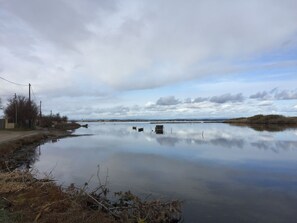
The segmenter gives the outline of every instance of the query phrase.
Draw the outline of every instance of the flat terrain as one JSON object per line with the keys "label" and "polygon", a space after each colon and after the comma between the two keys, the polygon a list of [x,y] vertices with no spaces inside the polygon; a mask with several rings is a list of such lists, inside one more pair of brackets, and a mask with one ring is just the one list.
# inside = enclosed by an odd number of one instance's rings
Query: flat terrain
{"label": "flat terrain", "polygon": [[5,143],[16,140],[20,139],[37,135],[41,133],[45,133],[45,131],[38,130],[26,131],[15,131],[1,130],[0,133],[0,144]]}

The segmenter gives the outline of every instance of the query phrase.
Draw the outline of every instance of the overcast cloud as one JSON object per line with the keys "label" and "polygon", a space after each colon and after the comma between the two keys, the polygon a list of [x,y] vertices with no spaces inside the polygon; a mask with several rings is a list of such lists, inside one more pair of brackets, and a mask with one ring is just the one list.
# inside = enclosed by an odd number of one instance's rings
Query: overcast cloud
{"label": "overcast cloud", "polygon": [[251,99],[268,99],[269,97],[269,96],[268,92],[264,91],[260,92],[257,92],[257,93],[250,96]]}
{"label": "overcast cloud", "polygon": [[[253,0],[249,1],[237,0],[224,1],[216,0],[162,0],[158,1],[138,0],[53,0],[49,1],[29,0],[0,0],[0,76],[19,83],[32,83],[37,98],[45,102],[44,110],[48,111],[54,108],[73,117],[82,117],[84,113],[76,113],[82,107],[93,107],[96,116],[96,109],[108,109],[114,106],[121,110],[116,116],[120,114],[129,115],[131,111],[123,108],[134,106],[143,106],[151,101],[156,101],[156,106],[189,104],[193,102],[225,104],[244,102],[243,93],[250,94],[250,99],[267,100],[271,97],[278,100],[297,99],[296,91],[292,91],[292,82],[288,79],[296,74],[297,22],[297,2],[293,0]],[[0,81],[0,96],[4,100],[13,93],[27,94],[27,89]],[[239,83],[233,89],[216,88],[216,80],[234,81],[235,75]],[[206,92],[193,87],[201,80],[206,80],[213,87]],[[284,90],[273,94],[268,92],[272,87],[278,87]],[[246,92],[237,94],[240,87],[246,87]],[[263,79],[272,82],[273,86],[262,83]],[[191,83],[191,89],[185,87],[186,83]],[[107,116],[112,117],[112,110]],[[62,97],[65,103],[59,102]]]}
{"label": "overcast cloud", "polygon": [[242,94],[240,93],[235,95],[227,94],[223,94],[225,95],[211,97],[210,100],[212,102],[218,103],[235,102],[242,102],[244,99]]}
{"label": "overcast cloud", "polygon": [[156,104],[159,105],[175,105],[180,103],[180,101],[174,98],[176,97],[172,96],[169,96],[167,97],[162,97],[157,100]]}

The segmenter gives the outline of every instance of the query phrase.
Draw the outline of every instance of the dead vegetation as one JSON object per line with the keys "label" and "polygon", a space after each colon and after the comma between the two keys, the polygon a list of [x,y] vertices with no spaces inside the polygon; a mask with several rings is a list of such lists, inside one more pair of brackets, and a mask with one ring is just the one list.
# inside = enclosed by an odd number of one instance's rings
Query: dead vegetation
{"label": "dead vegetation", "polygon": [[181,219],[181,202],[177,201],[166,202],[158,200],[143,200],[133,194],[129,191],[115,193],[113,198],[109,199],[110,193],[106,184],[107,180],[103,185],[99,180],[99,186],[91,192],[88,192],[88,183],[82,188],[78,188],[72,184],[67,189],[57,185],[50,179],[37,180],[29,171],[14,171],[12,172],[0,172],[0,222],[38,222],[42,223],[61,222],[71,223],[80,222],[85,222],[89,223],[98,222],[135,222],[139,223],[150,222],[179,222]]}

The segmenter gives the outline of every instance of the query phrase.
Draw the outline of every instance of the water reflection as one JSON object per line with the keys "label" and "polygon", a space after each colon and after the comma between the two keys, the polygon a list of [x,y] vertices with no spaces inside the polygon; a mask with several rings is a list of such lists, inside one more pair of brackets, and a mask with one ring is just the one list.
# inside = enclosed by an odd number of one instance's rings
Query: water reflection
{"label": "water reflection", "polygon": [[184,201],[184,212],[185,222],[197,222],[197,218],[202,222],[290,222],[296,218],[297,196],[297,142],[296,131],[288,130],[281,132],[258,132],[252,129],[222,124],[192,124],[164,125],[164,134],[160,135],[153,132],[154,126],[147,123],[139,123],[138,126],[144,128],[144,132],[139,132],[132,129],[133,123],[114,123],[110,124],[90,123],[88,129],[79,129],[76,134],[89,134],[88,137],[67,138],[54,143],[45,144],[41,148],[41,155],[33,166],[41,172],[48,171],[55,167],[53,174],[58,182],[67,185],[74,183],[81,185],[88,181],[91,175],[95,174],[99,163],[104,171],[107,167],[111,191],[130,190],[144,197],[151,193],[154,198],[180,199]]}
{"label": "water reflection", "polygon": [[188,138],[179,137],[178,135],[173,136],[155,137],[152,135],[149,136],[154,139],[161,145],[171,146],[175,146],[178,143],[195,144],[200,145],[207,144],[211,144],[217,146],[228,148],[234,148],[243,149],[246,145],[247,143],[249,148],[253,147],[255,148],[269,150],[276,152],[278,152],[281,150],[293,150],[297,149],[297,141],[271,140],[266,141],[264,140],[260,140],[251,142],[243,138],[239,139],[221,138],[208,139],[208,140],[204,139]]}
{"label": "water reflection", "polygon": [[282,150],[287,151],[292,150],[296,150],[297,148],[297,142],[295,141],[278,141],[271,143],[272,142],[268,143],[267,141],[258,141],[260,142],[255,142],[251,143],[251,145],[259,149],[270,150],[274,151],[274,152],[278,153]]}
{"label": "water reflection", "polygon": [[253,124],[235,123],[229,123],[230,125],[235,126],[248,127],[253,129],[257,131],[262,131],[277,132],[286,130],[291,129],[297,129],[297,125],[295,124],[271,124],[267,125],[263,124]]}
{"label": "water reflection", "polygon": [[155,138],[157,142],[161,145],[173,146],[180,141],[180,139],[176,137],[169,137],[165,136],[163,137],[159,137]]}
{"label": "water reflection", "polygon": [[[199,132],[197,133],[192,131],[192,129],[188,129],[187,133],[183,130],[172,133],[167,133],[167,135],[161,136],[153,134],[146,134],[147,138],[153,139],[161,145],[166,146],[175,146],[179,143],[182,144],[184,143],[188,145],[193,144],[201,145],[206,144],[210,144],[221,147],[230,148],[236,148],[240,149],[247,148],[254,148],[261,149],[270,150],[274,152],[278,152],[281,150],[285,150],[285,151],[297,149],[297,141],[287,140],[280,138],[276,137],[277,135],[269,133],[260,133],[249,131],[244,130],[234,131],[222,132],[218,129],[217,131],[213,129],[205,132],[203,136]],[[291,134],[291,138],[296,138],[292,136],[296,133],[292,132]],[[242,134],[243,131],[246,134]]]}
{"label": "water reflection", "polygon": [[30,169],[39,159],[41,152],[41,147],[40,145],[36,147],[36,145],[34,146],[24,146],[23,148],[15,150],[13,153],[9,153],[4,156],[0,158],[0,169],[3,169],[11,171],[17,169]]}

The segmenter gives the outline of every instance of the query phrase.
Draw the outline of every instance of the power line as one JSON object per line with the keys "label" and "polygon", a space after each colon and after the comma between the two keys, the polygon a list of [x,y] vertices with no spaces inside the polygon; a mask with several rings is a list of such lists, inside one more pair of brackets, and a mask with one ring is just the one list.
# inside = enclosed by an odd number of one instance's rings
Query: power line
{"label": "power line", "polygon": [[0,92],[0,97],[10,97],[14,94],[10,93],[12,94],[1,94]]}
{"label": "power line", "polygon": [[34,98],[37,102],[37,98],[33,90],[33,87],[31,85],[31,90]]}
{"label": "power line", "polygon": [[27,86],[27,84],[22,84],[11,81],[6,79],[2,77],[0,77],[0,79],[1,79],[10,83],[13,84],[21,86]]}

